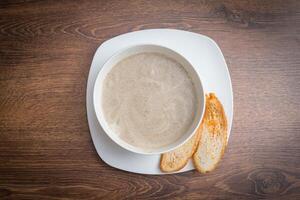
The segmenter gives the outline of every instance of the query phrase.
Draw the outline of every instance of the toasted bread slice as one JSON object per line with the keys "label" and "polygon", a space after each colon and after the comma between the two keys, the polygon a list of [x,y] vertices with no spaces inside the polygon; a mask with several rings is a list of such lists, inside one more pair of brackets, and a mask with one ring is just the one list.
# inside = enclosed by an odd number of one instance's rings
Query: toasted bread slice
{"label": "toasted bread slice", "polygon": [[222,157],[224,153],[227,143],[227,122],[224,110],[222,105],[215,95],[212,93],[206,95],[206,107],[204,116],[202,124],[202,130],[200,138],[197,149],[193,156],[194,165],[199,172],[204,173],[211,171],[214,169]]}
{"label": "toasted bread slice", "polygon": [[201,126],[200,126],[195,134],[188,141],[178,148],[174,150],[167,153],[162,154],[161,157],[160,165],[160,169],[165,172],[172,172],[177,171],[183,168],[196,150],[199,139]]}

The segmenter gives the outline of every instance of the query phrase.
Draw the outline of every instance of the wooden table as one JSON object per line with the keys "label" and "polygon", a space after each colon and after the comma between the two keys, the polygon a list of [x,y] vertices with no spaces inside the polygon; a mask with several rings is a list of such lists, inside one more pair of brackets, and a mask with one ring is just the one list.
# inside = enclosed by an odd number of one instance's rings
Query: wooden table
{"label": "wooden table", "polygon": [[[198,1],[134,1],[18,1],[0,2],[0,199],[131,199],[135,198],[206,199],[253,199],[265,197],[283,199],[300,199],[300,1],[295,1]],[[219,45],[223,52],[231,74],[234,93],[234,122],[228,147],[222,161],[216,170],[204,175],[193,171],[175,175],[155,176],[141,175],[124,172],[110,167],[99,158],[92,143],[87,123],[85,99],[87,78],[92,58],[97,47],[104,41],[119,34],[149,28],[176,28],[204,34],[214,39]]]}

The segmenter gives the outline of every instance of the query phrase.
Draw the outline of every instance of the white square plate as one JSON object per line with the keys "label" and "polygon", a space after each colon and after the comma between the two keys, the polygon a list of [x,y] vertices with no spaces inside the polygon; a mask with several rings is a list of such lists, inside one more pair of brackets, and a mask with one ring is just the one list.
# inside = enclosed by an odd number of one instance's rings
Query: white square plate
{"label": "white square plate", "polygon": [[[150,29],[125,34],[115,37],[106,41],[97,49],[92,62],[89,74],[87,86],[87,108],[88,122],[92,139],[98,154],[104,162],[113,167],[130,172],[145,174],[167,174],[159,170],[160,155],[142,155],[127,151],[116,144],[108,137],[102,129],[96,117],[93,105],[93,90],[95,81],[98,73],[106,61],[115,53],[122,49],[133,45],[142,44],[155,44],[165,46],[178,52],[191,62],[196,69],[202,81],[205,92],[214,92],[220,100],[224,107],[228,121],[228,139],[230,133],[233,115],[233,95],[231,81],[228,69],[225,60],[221,51],[217,44],[211,39],[203,35],[185,31],[170,29]],[[175,173],[185,172],[194,169],[191,160],[183,169]]]}

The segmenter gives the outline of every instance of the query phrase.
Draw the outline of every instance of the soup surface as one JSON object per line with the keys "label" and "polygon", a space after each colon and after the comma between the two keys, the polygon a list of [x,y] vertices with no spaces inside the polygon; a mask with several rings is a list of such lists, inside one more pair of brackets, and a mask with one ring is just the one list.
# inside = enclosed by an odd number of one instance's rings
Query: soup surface
{"label": "soup surface", "polygon": [[102,97],[102,105],[105,119],[112,130],[125,142],[136,147],[149,150],[159,148],[173,143],[186,133],[194,121],[196,106],[196,95],[193,83],[186,71],[181,64],[176,61],[161,54],[155,53],[141,53],[129,57],[116,64],[107,75],[104,81]]}

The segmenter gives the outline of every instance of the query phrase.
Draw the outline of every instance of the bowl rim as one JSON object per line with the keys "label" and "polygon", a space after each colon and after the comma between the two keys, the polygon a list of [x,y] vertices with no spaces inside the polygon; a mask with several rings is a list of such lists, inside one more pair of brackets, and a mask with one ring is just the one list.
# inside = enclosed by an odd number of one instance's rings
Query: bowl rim
{"label": "bowl rim", "polygon": [[[177,148],[183,144],[191,138],[196,132],[202,120],[205,110],[205,104],[206,102],[205,93],[202,81],[196,69],[183,55],[176,51],[168,47],[162,45],[152,44],[139,44],[133,45],[122,49],[113,54],[111,57],[106,60],[101,69],[98,73],[96,79],[93,89],[93,105],[97,120],[107,136],[114,142],[118,145],[124,149],[135,153],[147,155],[160,154],[168,152],[173,150]],[[194,122],[196,119],[192,122],[197,124],[195,126],[191,131],[190,129],[180,138],[174,142],[159,149],[149,151],[132,145],[119,138],[109,126],[106,121],[104,115],[102,111],[102,105],[99,101],[102,97],[102,90],[101,86],[107,75],[117,63],[124,59],[133,55],[145,52],[156,52],[154,51],[144,51],[148,48],[160,49],[163,51],[167,51],[172,54],[173,54],[171,59],[174,59],[177,63],[179,59],[184,61],[187,65],[184,65],[185,70],[187,66],[190,68],[200,84],[201,91],[196,91],[197,95],[195,95],[199,98],[198,92],[199,93],[203,94],[199,96],[202,98],[197,100],[202,102],[202,110],[198,104],[197,109],[195,113],[199,115],[198,120]],[[134,53],[128,55],[128,52],[136,50],[134,49],[141,49],[140,52]],[[189,131],[191,132],[186,138],[182,139]],[[125,57],[121,58],[125,53]],[[191,78],[193,83],[195,84],[193,79]],[[177,141],[182,140],[179,142]]]}

